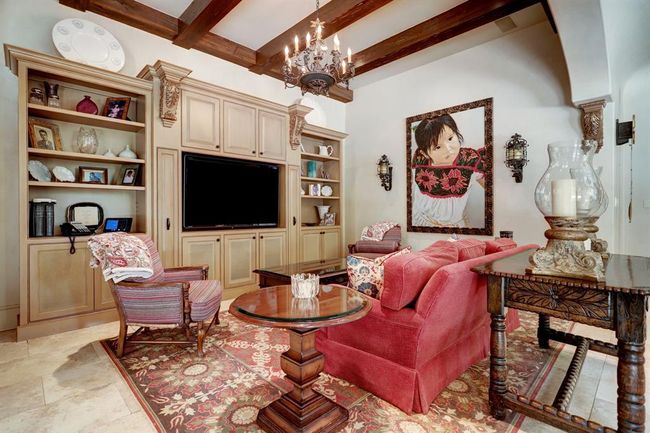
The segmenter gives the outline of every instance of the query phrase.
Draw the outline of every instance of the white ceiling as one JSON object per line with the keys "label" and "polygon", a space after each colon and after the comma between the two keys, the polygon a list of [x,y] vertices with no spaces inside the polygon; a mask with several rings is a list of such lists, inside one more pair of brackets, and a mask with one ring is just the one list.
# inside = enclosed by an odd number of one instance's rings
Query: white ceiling
{"label": "white ceiling", "polygon": [[[212,32],[245,46],[256,50],[303,19],[315,10],[315,0],[243,0],[219,23],[213,28]],[[466,0],[394,0],[378,10],[338,32],[341,43],[342,51],[350,47],[353,54],[464,2]],[[354,79],[351,87],[358,87],[423,64],[483,43],[504,35],[493,22],[491,23],[442,43],[362,75]],[[193,0],[138,0],[142,3],[175,17],[180,16]],[[518,26],[514,31],[536,24],[546,19],[542,7],[536,5],[510,16]],[[321,0],[321,7],[326,4],[330,0]]]}

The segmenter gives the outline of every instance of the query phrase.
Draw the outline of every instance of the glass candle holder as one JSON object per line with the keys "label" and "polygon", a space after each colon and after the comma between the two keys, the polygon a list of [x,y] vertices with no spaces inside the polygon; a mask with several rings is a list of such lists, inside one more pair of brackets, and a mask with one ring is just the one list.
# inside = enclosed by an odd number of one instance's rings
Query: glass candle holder
{"label": "glass candle holder", "polygon": [[293,297],[303,299],[313,298],[317,296],[319,292],[319,276],[311,274],[296,274],[291,276],[291,288]]}

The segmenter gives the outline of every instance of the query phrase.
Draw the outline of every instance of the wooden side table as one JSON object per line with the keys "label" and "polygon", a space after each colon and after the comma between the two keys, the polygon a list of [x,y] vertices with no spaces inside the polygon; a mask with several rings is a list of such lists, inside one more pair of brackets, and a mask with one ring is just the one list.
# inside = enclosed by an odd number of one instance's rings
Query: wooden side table
{"label": "wooden side table", "polygon": [[[645,347],[647,298],[650,293],[650,258],[612,254],[608,260],[605,284],[581,280],[525,274],[531,250],[472,269],[478,273],[488,277],[488,310],[491,315],[491,344],[489,401],[492,415],[501,420],[509,409],[570,432],[645,432],[645,396],[644,351]],[[539,313],[538,339],[540,347],[547,348],[549,339],[575,345],[576,350],[566,375],[551,406],[532,400],[507,390],[505,314],[504,307]],[[617,377],[618,391],[617,407],[618,429],[614,430],[566,412],[588,349],[618,357]],[[549,324],[549,317],[556,317],[616,331],[617,345],[611,344],[552,329]]]}

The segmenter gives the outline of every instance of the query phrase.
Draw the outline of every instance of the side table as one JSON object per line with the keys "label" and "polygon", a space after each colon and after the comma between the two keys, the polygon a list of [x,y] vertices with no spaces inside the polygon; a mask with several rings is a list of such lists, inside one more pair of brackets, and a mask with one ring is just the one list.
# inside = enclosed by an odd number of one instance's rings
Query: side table
{"label": "side table", "polygon": [[[605,283],[598,283],[582,280],[525,274],[529,256],[533,249],[472,269],[488,278],[488,311],[491,316],[491,342],[489,398],[491,413],[498,419],[504,419],[507,408],[570,432],[603,432],[645,432],[645,355],[647,297],[650,293],[650,258],[611,254],[607,264]],[[576,349],[565,377],[551,406],[532,400],[507,390],[505,307],[514,308],[539,314],[538,340],[540,347],[547,348],[549,340],[575,345]],[[612,429],[571,414],[567,412],[577,380],[589,349],[618,357],[617,376],[618,393],[617,406],[618,430]],[[617,345],[551,329],[548,317],[560,318],[616,331]]]}

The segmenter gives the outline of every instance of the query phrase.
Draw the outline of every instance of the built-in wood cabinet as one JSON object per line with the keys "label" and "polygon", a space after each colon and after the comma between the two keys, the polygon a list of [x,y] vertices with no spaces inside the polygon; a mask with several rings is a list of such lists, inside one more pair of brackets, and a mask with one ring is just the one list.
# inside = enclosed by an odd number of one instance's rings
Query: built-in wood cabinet
{"label": "built-in wood cabinet", "polygon": [[287,136],[288,132],[288,125],[287,116],[282,114],[259,109],[258,114],[258,130],[259,134],[258,141],[259,153],[260,157],[282,161],[286,159],[287,147],[288,140]]}
{"label": "built-in wood cabinet", "polygon": [[301,262],[312,261],[327,260],[341,257],[341,232],[340,228],[331,228],[318,227],[311,229],[305,229],[301,230],[300,245]]}
{"label": "built-in wood cabinet", "polygon": [[224,267],[223,284],[226,289],[239,286],[251,285],[256,283],[256,275],[252,272],[257,268],[258,258],[257,254],[258,248],[257,232],[246,232],[248,233],[230,234],[223,235],[224,245]]}
{"label": "built-in wood cabinet", "polygon": [[160,254],[162,263],[166,267],[174,267],[177,263],[178,249],[178,238],[177,234],[181,223],[178,219],[178,211],[180,206],[179,199],[179,152],[175,150],[159,148],[156,155],[157,163],[157,171],[156,178],[157,182],[156,195],[156,206],[158,214],[156,228],[157,242],[157,247]]}
{"label": "built-in wood cabinet", "polygon": [[101,310],[113,308],[115,307],[115,303],[113,295],[110,287],[108,283],[104,278],[102,272],[97,268],[94,272],[94,304],[95,310]]}
{"label": "built-in wood cabinet", "polygon": [[283,232],[274,232],[270,233],[259,233],[259,268],[269,268],[281,266],[287,264],[287,235]]}
{"label": "built-in wood cabinet", "polygon": [[70,244],[46,244],[44,245],[33,245],[29,247],[29,259],[30,263],[29,282],[30,291],[29,304],[29,321],[37,321],[90,312],[94,311],[94,271],[88,265],[90,258],[90,251],[82,244],[77,246],[76,254],[70,254]]}
{"label": "built-in wood cabinet", "polygon": [[221,270],[222,262],[222,243],[221,236],[194,236],[183,238],[182,245],[182,266],[192,266],[209,265],[208,279],[215,280],[222,280],[222,274]]}
{"label": "built-in wood cabinet", "polygon": [[224,152],[237,155],[248,156],[256,156],[258,151],[256,133],[257,129],[256,108],[242,103],[226,100],[223,102],[224,120],[223,130],[224,144]]}
{"label": "built-in wood cabinet", "polygon": [[221,151],[220,134],[221,100],[217,97],[184,90],[182,93],[182,104],[181,108],[182,116],[182,129],[181,138],[182,146],[187,147],[215,151]]}

